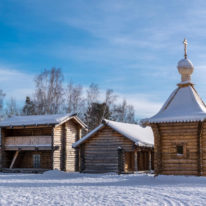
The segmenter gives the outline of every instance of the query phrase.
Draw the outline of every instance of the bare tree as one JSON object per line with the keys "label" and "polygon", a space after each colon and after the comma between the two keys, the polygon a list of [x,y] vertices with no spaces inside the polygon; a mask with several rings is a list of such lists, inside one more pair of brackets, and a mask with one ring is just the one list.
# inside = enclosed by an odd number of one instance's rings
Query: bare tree
{"label": "bare tree", "polygon": [[125,122],[130,123],[137,123],[137,121],[135,119],[135,111],[133,105],[127,105],[127,110],[126,115]]}
{"label": "bare tree", "polygon": [[60,112],[63,101],[63,85],[62,87],[63,79],[63,75],[60,68],[53,68],[50,70],[45,70],[35,78],[36,90],[35,89],[34,101],[36,109],[36,113],[39,114],[55,114]]}
{"label": "bare tree", "polygon": [[17,105],[15,99],[11,97],[9,101],[6,103],[6,107],[5,112],[6,116],[9,117],[15,116],[20,114],[19,109],[18,110]]}
{"label": "bare tree", "polygon": [[65,94],[66,98],[66,112],[71,113],[78,113],[80,117],[83,117],[83,115],[85,107],[85,101],[83,95],[83,89],[81,85],[76,85],[76,86],[70,81],[68,85],[67,86]]}
{"label": "bare tree", "polygon": [[[105,97],[104,106],[102,116],[99,123],[100,124],[103,119],[108,117],[108,115],[105,115],[108,113],[107,110],[110,110],[108,111],[113,110],[111,109],[114,105],[115,100],[116,102],[117,96],[118,95],[115,95],[112,89],[108,89],[107,91],[106,89]],[[112,113],[108,112],[110,113],[110,114]]]}
{"label": "bare tree", "polygon": [[126,100],[122,100],[124,101],[120,104],[119,105],[115,105],[112,112],[112,119],[116,121],[123,122],[131,123],[135,123],[135,113],[134,109],[132,105],[127,105],[127,104]]}
{"label": "bare tree", "polygon": [[92,103],[97,102],[98,102],[99,94],[99,89],[97,84],[91,83],[87,91],[87,96],[86,100],[87,98],[87,103],[88,107],[91,106]]}
{"label": "bare tree", "polygon": [[3,117],[3,104],[5,96],[5,92],[4,94],[3,90],[0,89],[0,121]]}

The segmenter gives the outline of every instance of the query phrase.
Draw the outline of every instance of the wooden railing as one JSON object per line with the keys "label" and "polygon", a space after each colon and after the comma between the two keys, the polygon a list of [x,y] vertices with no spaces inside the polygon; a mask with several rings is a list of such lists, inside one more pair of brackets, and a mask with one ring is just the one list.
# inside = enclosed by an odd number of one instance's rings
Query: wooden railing
{"label": "wooden railing", "polygon": [[51,136],[8,136],[10,137],[5,137],[5,146],[17,146],[21,145],[22,147],[22,145],[27,146],[36,146],[40,145],[41,146],[46,145],[51,146],[52,141],[50,140],[52,139]]}

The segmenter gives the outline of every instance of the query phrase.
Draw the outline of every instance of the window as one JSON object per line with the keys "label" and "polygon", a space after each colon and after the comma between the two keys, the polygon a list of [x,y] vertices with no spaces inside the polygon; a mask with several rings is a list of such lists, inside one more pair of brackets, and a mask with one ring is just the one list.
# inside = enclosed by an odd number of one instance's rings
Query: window
{"label": "window", "polygon": [[40,154],[34,154],[33,157],[33,167],[36,168],[40,168]]}
{"label": "window", "polygon": [[176,148],[177,155],[183,155],[184,154],[184,150],[183,145],[177,145]]}

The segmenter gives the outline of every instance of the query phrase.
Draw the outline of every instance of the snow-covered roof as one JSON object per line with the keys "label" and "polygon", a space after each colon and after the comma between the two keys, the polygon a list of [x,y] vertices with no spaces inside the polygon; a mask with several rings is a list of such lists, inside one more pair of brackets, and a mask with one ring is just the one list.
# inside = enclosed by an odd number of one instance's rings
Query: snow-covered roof
{"label": "snow-covered roof", "polygon": [[107,120],[104,120],[103,123],[90,132],[85,136],[75,143],[74,142],[73,147],[77,147],[78,146],[87,140],[106,125],[113,129],[127,138],[134,142],[136,145],[141,146],[149,147],[153,147],[154,143],[154,138],[153,133],[151,128],[149,127],[144,128],[139,125],[135,124],[124,123]]}
{"label": "snow-covered roof", "polygon": [[76,121],[82,125],[82,127],[86,127],[86,125],[75,115],[77,114],[54,114],[50,115],[37,115],[19,116],[14,116],[6,119],[0,122],[0,127],[15,126],[20,126],[39,125],[44,125],[48,124],[55,125],[60,124],[70,119],[71,118],[75,118]]}
{"label": "snow-covered roof", "polygon": [[182,122],[204,121],[206,118],[206,107],[204,103],[200,97],[199,96],[193,85],[189,82],[181,82],[183,83],[179,84],[179,87],[174,90],[166,102],[158,113],[154,116],[148,119],[141,120],[143,124],[147,123],[151,123]]}

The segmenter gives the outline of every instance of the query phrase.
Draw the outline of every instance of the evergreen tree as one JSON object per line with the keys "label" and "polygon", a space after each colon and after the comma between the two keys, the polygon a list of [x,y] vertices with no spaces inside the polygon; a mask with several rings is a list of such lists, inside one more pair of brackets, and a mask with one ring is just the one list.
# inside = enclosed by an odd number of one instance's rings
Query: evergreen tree
{"label": "evergreen tree", "polygon": [[111,115],[109,109],[109,107],[104,103],[95,103],[97,102],[93,103],[88,107],[86,114],[85,112],[85,120],[88,127],[90,131],[96,127],[101,123],[102,119],[109,119]]}
{"label": "evergreen tree", "polygon": [[24,115],[35,115],[35,104],[31,100],[29,96],[27,96],[25,102],[25,104],[22,111]]}

